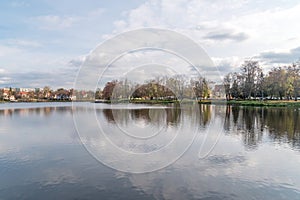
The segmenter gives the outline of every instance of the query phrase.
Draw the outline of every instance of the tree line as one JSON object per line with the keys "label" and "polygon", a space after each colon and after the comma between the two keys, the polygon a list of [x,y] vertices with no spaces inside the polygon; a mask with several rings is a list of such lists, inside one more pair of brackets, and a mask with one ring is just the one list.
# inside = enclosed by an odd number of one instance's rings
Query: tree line
{"label": "tree line", "polygon": [[[212,82],[205,78],[200,76],[192,78],[182,75],[175,75],[170,77],[164,76],[158,77],[139,83],[134,82],[127,79],[121,80],[113,80],[106,83],[103,90],[99,88],[95,91],[74,90],[72,89],[68,90],[61,88],[54,90],[47,86],[41,89],[30,91],[25,93],[12,88],[0,90],[0,100],[9,100],[11,96],[18,100],[86,100],[101,99],[110,100],[114,99],[118,100],[123,99],[165,100],[181,100],[185,98],[190,99],[195,99],[199,100],[211,98],[213,91],[210,87]],[[236,99],[272,99],[289,100],[294,99],[296,102],[300,94],[300,62],[293,63],[290,65],[274,67],[267,72],[263,72],[262,68],[258,61],[248,60],[241,65],[239,72],[231,72],[224,76],[222,86],[224,90],[224,95],[227,100]]]}
{"label": "tree line", "polygon": [[157,77],[154,79],[145,81],[144,83],[135,83],[126,79],[124,80],[115,80],[107,82],[102,90],[98,89],[96,92],[96,99],[103,99],[107,100],[118,99],[134,99],[157,100],[181,100],[184,98],[196,98],[200,100],[203,99],[209,98],[211,94],[211,91],[209,87],[209,82],[206,78],[202,77],[193,78],[189,78],[184,75],[174,75],[176,76],[169,77],[165,76],[161,77]]}
{"label": "tree line", "polygon": [[260,66],[258,61],[249,60],[244,62],[240,68],[240,72],[233,72],[229,73],[224,77],[223,82],[225,92],[227,100],[236,99],[258,99],[256,98],[265,99],[278,99],[282,100],[284,99],[289,100],[294,99],[296,102],[299,95],[300,89],[300,62],[292,63],[291,65],[274,67],[269,71],[265,74]]}

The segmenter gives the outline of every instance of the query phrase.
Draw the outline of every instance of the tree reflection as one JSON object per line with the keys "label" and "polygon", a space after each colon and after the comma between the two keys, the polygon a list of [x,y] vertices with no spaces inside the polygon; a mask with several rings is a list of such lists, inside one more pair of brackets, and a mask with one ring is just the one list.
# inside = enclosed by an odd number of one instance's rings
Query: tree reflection
{"label": "tree reflection", "polygon": [[267,110],[265,120],[266,120],[265,124],[268,128],[270,133],[270,137],[278,142],[287,142],[293,146],[295,148],[300,149],[300,135],[299,108],[280,108],[276,109],[269,109]]}
{"label": "tree reflection", "polygon": [[12,108],[1,110],[0,111],[0,116],[9,117],[13,117],[14,115],[22,117],[26,117],[32,115],[44,117],[50,116],[53,112],[72,113],[72,108],[70,107],[41,107],[39,108]]}
{"label": "tree reflection", "polygon": [[168,125],[176,126],[180,123],[181,111],[181,107],[178,105],[174,105],[172,109],[168,109],[164,110],[166,111],[166,121]]}
{"label": "tree reflection", "polygon": [[237,125],[238,121],[239,114],[240,108],[239,106],[234,106],[232,107],[233,121],[234,125]]}
{"label": "tree reflection", "polygon": [[116,123],[115,122],[113,114],[112,109],[102,109],[103,114],[108,122],[112,123]]}
{"label": "tree reflection", "polygon": [[[244,145],[249,150],[257,148],[262,141],[263,137],[277,143],[286,143],[291,144],[292,148],[300,150],[300,108],[252,107],[228,106],[217,106],[200,104],[188,105],[183,105],[173,104],[166,107],[129,108],[105,109],[96,109],[97,114],[103,116],[106,121],[111,124],[116,124],[129,127],[133,124],[136,124],[143,128],[149,125],[155,127],[178,127],[185,123],[190,123],[189,128],[207,128],[211,121],[216,119],[216,117],[225,117],[223,127],[226,134],[231,135],[240,135]],[[72,114],[74,108],[70,107],[56,107],[29,108],[11,108],[0,110],[0,118],[13,117],[17,116],[21,118],[30,116],[49,117],[55,112]],[[77,107],[77,111],[85,108]]]}
{"label": "tree reflection", "polygon": [[212,115],[212,106],[204,104],[199,104],[199,108],[200,124],[201,126],[206,127],[206,125],[210,122]]}
{"label": "tree reflection", "polygon": [[223,127],[227,134],[241,134],[244,144],[247,149],[255,149],[261,141],[264,133],[268,133],[268,137],[272,140],[278,142],[285,142],[291,144],[293,148],[300,149],[300,137],[299,108],[281,108],[259,107],[247,107],[227,106],[225,115],[226,119]]}
{"label": "tree reflection", "polygon": [[107,121],[107,122],[112,123],[118,123],[118,124],[127,126],[131,124],[129,123],[139,122],[143,121],[146,124],[150,124],[158,126],[163,125],[177,126],[180,122],[181,113],[181,109],[180,106],[173,106],[173,107],[161,109],[153,109],[149,108],[143,109],[104,109],[103,108],[102,113]]}
{"label": "tree reflection", "polygon": [[[194,126],[206,127],[209,123],[211,121],[213,109],[210,105],[197,104],[195,105],[177,105],[175,104],[171,106],[166,108],[156,109],[149,108],[145,109],[103,109],[102,113],[107,121],[107,122],[112,123],[116,123],[124,125],[130,125],[130,123],[142,120],[146,123],[155,125],[159,125],[176,126],[180,125],[182,118],[182,114],[188,120],[193,122]],[[195,116],[195,118],[192,117]]]}

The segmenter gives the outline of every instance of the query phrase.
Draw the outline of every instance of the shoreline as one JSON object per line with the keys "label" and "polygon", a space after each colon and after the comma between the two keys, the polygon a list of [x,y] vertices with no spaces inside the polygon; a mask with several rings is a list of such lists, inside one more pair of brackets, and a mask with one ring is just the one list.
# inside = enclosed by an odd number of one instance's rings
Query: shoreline
{"label": "shoreline", "polygon": [[[266,100],[262,101],[256,100],[232,100],[228,101],[224,100],[201,100],[197,102],[198,104],[221,105],[243,106],[260,107],[300,107],[300,101],[289,100]],[[0,101],[0,104],[3,104],[8,103],[6,104],[15,103],[52,103],[59,102],[63,103],[74,102],[87,102],[96,103],[117,104],[122,103],[143,104],[163,104],[161,105],[170,104],[188,104],[195,103],[196,101],[192,100],[181,100],[183,101],[175,100],[121,100],[117,101],[103,100],[98,100],[76,101],[70,101],[64,100],[66,101],[59,100],[55,101],[51,100],[52,101],[18,101],[14,102],[6,101]]]}
{"label": "shoreline", "polygon": [[[228,101],[224,100],[201,100],[196,102],[200,104],[221,105],[243,106],[262,107],[300,107],[300,101],[289,100],[266,100],[262,101],[256,100],[232,100]],[[109,100],[103,100],[99,101],[95,101],[95,103],[123,103],[144,104],[188,104],[193,103],[196,101],[190,100],[181,100],[183,101],[175,100],[125,100],[115,101],[113,102]]]}

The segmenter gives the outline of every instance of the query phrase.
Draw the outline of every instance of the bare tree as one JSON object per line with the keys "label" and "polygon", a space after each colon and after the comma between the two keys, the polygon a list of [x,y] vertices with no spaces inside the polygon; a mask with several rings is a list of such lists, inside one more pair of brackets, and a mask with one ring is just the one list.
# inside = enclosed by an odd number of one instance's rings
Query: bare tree
{"label": "bare tree", "polygon": [[244,79],[243,86],[243,94],[244,98],[246,98],[250,99],[250,98],[252,94],[255,98],[256,96],[256,85],[261,74],[262,70],[260,67],[258,62],[249,60],[250,61],[245,61],[241,68],[241,75],[242,75]]}
{"label": "bare tree", "polygon": [[230,100],[230,90],[232,82],[232,73],[229,73],[224,77],[223,82],[224,88],[225,90],[226,100]]}
{"label": "bare tree", "polygon": [[269,73],[266,80],[267,82],[268,92],[270,96],[271,94],[271,98],[274,96],[279,97],[281,101],[283,98],[287,93],[287,73],[285,68],[279,67],[274,67]]}
{"label": "bare tree", "polygon": [[299,63],[294,63],[290,66],[287,69],[288,78],[287,79],[288,83],[288,87],[290,86],[291,93],[293,93],[294,99],[296,101],[297,101],[299,86],[300,88],[300,63],[298,62]]}

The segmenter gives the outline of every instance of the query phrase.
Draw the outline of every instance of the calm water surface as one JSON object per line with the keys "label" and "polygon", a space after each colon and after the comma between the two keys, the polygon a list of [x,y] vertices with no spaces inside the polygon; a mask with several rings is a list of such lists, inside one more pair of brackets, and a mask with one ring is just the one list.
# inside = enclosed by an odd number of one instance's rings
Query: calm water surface
{"label": "calm water surface", "polygon": [[[55,103],[25,104],[0,104],[0,199],[218,199],[300,199],[300,110],[296,108],[261,108],[201,105],[196,107],[198,111],[195,117],[195,106],[175,106],[117,105],[78,103],[73,107],[68,103]],[[141,174],[137,174],[122,172],[110,168],[95,159],[82,144],[75,128],[73,117],[74,113],[82,117],[82,124],[86,123],[95,116],[101,124],[103,130],[107,132],[117,145],[125,149],[146,152],[154,150],[162,145],[164,140],[172,136],[173,131],[187,136],[196,134],[195,140],[183,156],[173,164],[158,171]],[[165,134],[161,144],[149,145],[130,146],[128,142],[119,137],[119,130],[136,134],[136,136],[146,136],[159,130]],[[92,134],[87,140],[97,143],[101,143]],[[92,126],[87,123],[87,129]],[[166,159],[167,155],[159,159]]]}

